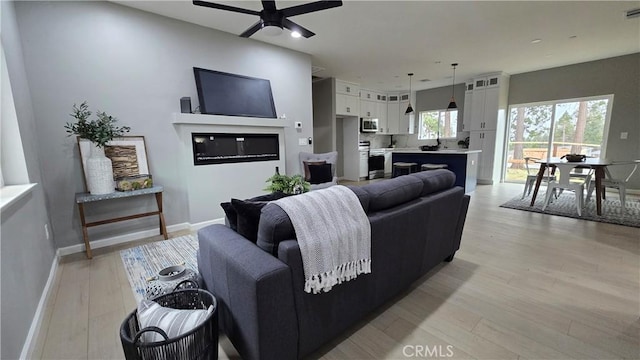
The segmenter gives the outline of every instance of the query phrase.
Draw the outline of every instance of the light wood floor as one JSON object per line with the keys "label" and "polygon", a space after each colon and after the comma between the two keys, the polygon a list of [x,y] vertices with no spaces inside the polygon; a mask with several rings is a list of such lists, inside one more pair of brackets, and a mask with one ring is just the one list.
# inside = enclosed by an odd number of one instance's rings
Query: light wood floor
{"label": "light wood floor", "polygon": [[[500,204],[519,193],[523,185],[501,184],[493,186],[480,186],[473,195],[460,249],[451,263],[441,265],[415,283],[413,287],[354,327],[346,334],[328,344],[311,357],[326,359],[398,359],[443,357],[486,359],[640,359],[640,229],[500,208]],[[53,359],[123,359],[118,332],[121,321],[136,305],[117,250],[113,249],[97,250],[93,260],[87,260],[80,254],[63,259],[38,341],[34,358]],[[237,358],[237,354],[228,340],[222,338],[220,348],[220,358]]]}

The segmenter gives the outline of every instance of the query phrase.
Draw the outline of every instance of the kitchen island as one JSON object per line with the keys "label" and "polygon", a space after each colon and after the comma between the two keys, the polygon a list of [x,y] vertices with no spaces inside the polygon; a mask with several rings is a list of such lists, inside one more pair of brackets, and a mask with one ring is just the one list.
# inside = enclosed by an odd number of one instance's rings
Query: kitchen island
{"label": "kitchen island", "polygon": [[392,153],[392,163],[399,162],[407,162],[418,163],[418,170],[422,164],[430,163],[431,164],[446,164],[448,169],[456,174],[456,180],[455,185],[463,187],[466,193],[472,192],[476,189],[478,166],[478,157],[481,150],[455,149],[446,149],[434,151],[422,151],[418,149],[406,148],[408,149],[399,148],[401,149],[394,149]]}

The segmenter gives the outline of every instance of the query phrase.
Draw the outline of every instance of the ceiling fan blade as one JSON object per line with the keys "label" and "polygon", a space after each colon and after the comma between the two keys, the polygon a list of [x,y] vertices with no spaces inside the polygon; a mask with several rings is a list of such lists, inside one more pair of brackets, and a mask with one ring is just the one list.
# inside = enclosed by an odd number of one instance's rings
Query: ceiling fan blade
{"label": "ceiling fan blade", "polygon": [[242,37],[247,38],[254,34],[255,33],[263,27],[263,23],[262,20],[259,20],[259,21],[246,30],[241,34],[238,36]]}
{"label": "ceiling fan blade", "polygon": [[193,4],[196,5],[206,7],[223,10],[253,15],[260,15],[260,12],[252,10],[235,7],[221,4],[214,3],[198,0],[193,0]]}
{"label": "ceiling fan blade", "polygon": [[262,0],[262,5],[265,11],[276,11],[275,1],[273,0]]}
{"label": "ceiling fan blade", "polygon": [[280,10],[283,16],[287,17],[294,16],[317,11],[342,6],[342,1],[333,1],[325,0],[323,1],[318,1],[306,4],[299,5],[286,8]]}
{"label": "ceiling fan blade", "polygon": [[291,21],[286,18],[285,17],[282,21],[282,25],[283,27],[288,29],[291,31],[295,31],[301,34],[304,38],[309,38],[315,35],[313,32]]}

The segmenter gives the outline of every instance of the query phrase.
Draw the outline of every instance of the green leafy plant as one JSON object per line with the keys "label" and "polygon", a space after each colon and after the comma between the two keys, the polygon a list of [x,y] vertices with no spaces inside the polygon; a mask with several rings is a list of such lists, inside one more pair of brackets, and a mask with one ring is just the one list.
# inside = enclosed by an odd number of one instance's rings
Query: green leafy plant
{"label": "green leafy plant", "polygon": [[64,127],[69,136],[76,135],[91,141],[99,147],[104,147],[105,144],[117,137],[122,136],[130,131],[130,127],[126,126],[116,126],[117,119],[103,112],[96,112],[97,120],[88,120],[92,113],[89,109],[86,100],[79,107],[74,103],[73,110],[70,116],[76,119],[76,123],[67,122]]}
{"label": "green leafy plant", "polygon": [[300,175],[295,175],[291,176],[283,175],[277,173],[272,176],[265,181],[271,183],[263,190],[273,192],[282,192],[286,194],[298,194],[306,192],[310,190],[310,183],[304,180],[304,178]]}

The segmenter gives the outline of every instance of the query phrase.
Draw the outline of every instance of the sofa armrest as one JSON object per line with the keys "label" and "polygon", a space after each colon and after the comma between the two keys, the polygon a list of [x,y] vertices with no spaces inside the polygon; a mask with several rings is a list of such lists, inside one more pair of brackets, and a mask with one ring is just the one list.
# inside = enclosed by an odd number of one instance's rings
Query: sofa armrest
{"label": "sofa armrest", "polygon": [[215,295],[218,301],[221,326],[244,360],[245,359],[297,359],[298,335],[290,269],[286,264],[264,251],[248,240],[226,226],[216,224],[204,228],[198,231],[199,246],[198,265],[205,287]]}

